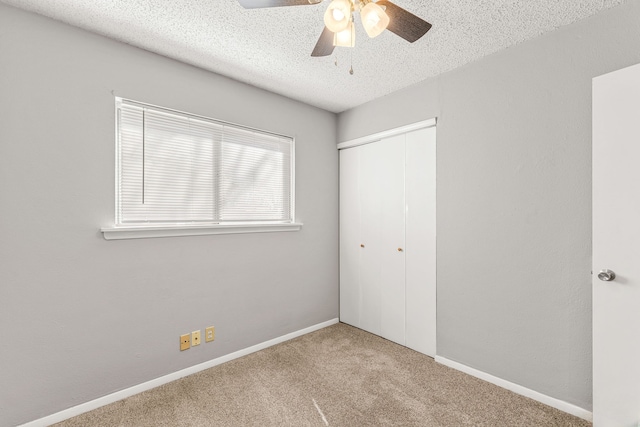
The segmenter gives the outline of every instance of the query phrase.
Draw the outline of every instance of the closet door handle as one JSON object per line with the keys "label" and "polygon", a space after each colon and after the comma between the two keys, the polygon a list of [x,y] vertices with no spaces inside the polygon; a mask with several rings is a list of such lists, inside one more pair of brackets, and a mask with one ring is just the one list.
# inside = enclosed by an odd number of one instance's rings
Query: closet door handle
{"label": "closet door handle", "polygon": [[399,251],[397,252],[403,252],[403,249],[401,248],[396,249]]}
{"label": "closet door handle", "polygon": [[363,248],[366,246],[364,244],[360,244],[360,247]]}

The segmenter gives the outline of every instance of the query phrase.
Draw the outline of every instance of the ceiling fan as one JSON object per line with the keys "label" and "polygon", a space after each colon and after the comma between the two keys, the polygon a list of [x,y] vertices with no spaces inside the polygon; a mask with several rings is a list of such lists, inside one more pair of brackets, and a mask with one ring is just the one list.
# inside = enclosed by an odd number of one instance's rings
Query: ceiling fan
{"label": "ceiling fan", "polygon": [[[355,40],[354,13],[359,12],[363,26],[370,38],[375,37],[387,29],[404,39],[412,43],[422,37],[433,25],[402,8],[387,0],[332,0],[324,15],[325,27],[310,56],[318,57],[331,55],[336,46],[354,47]],[[289,6],[316,5],[322,2],[322,0],[237,0],[244,8],[249,9]]]}

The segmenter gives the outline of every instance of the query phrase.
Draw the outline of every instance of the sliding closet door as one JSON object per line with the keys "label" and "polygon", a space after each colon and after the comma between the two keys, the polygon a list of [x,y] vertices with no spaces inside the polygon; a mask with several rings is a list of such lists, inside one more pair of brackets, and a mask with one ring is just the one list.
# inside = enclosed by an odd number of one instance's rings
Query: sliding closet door
{"label": "sliding closet door", "polygon": [[361,293],[360,284],[360,257],[361,253],[360,228],[359,172],[360,152],[357,148],[340,150],[340,317],[341,321],[360,328]]}
{"label": "sliding closet door", "polygon": [[379,151],[379,168],[377,172],[379,185],[378,190],[378,200],[381,214],[379,223],[380,241],[379,259],[380,269],[381,331],[380,336],[403,345],[405,344],[405,135],[399,135],[391,138],[387,138],[376,144]]}
{"label": "sliding closet door", "polygon": [[407,202],[406,231],[406,346],[435,358],[436,352],[436,185],[436,128],[432,127],[407,133],[406,138],[406,198]]}

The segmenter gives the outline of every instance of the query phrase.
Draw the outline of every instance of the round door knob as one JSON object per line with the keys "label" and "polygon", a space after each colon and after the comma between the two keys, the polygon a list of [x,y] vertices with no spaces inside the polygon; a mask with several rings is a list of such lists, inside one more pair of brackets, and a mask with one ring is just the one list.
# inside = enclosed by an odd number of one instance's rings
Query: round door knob
{"label": "round door knob", "polygon": [[401,252],[404,250],[401,248],[396,249],[399,251],[397,252]]}
{"label": "round door knob", "polygon": [[611,270],[607,269],[602,269],[598,274],[598,278],[602,281],[613,281],[616,277],[615,273]]}
{"label": "round door knob", "polygon": [[364,244],[360,244],[360,247],[363,248],[365,247]]}

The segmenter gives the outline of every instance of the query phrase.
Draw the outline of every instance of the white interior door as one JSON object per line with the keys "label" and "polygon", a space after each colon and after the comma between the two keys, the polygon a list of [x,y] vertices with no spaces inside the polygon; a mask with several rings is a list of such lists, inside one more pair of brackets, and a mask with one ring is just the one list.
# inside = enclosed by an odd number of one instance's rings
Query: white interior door
{"label": "white interior door", "polygon": [[361,242],[360,235],[359,167],[360,155],[360,150],[354,149],[340,150],[340,320],[353,326],[360,327],[361,304],[360,273],[360,246]]}
{"label": "white interior door", "polygon": [[436,199],[435,126],[429,128],[408,129],[393,136],[388,132],[379,140],[372,138],[363,145],[342,149],[340,156],[340,320],[431,356],[436,354],[436,272],[435,207]]}
{"label": "white interior door", "polygon": [[360,151],[359,178],[360,226],[361,245],[360,252],[360,299],[360,328],[380,336],[382,331],[381,321],[382,305],[381,295],[382,251],[382,204],[380,196],[380,189],[382,185],[382,178],[380,170],[384,168],[384,162],[380,142],[363,145],[354,149]]}
{"label": "white interior door", "polygon": [[435,358],[436,353],[436,185],[436,127],[431,127],[414,131],[406,134],[406,167],[405,171],[406,203],[406,346]]}
{"label": "white interior door", "polygon": [[[595,427],[636,427],[640,421],[640,64],[596,78],[593,82],[593,413]],[[599,280],[598,273],[605,268],[615,272],[616,277],[611,281]]]}
{"label": "white interior door", "polygon": [[377,146],[379,160],[378,181],[378,195],[381,213],[380,222],[378,226],[380,231],[380,257],[378,261],[380,265],[381,336],[397,343],[405,345],[405,311],[406,307],[405,278],[405,134],[383,139],[380,143],[371,144]]}

